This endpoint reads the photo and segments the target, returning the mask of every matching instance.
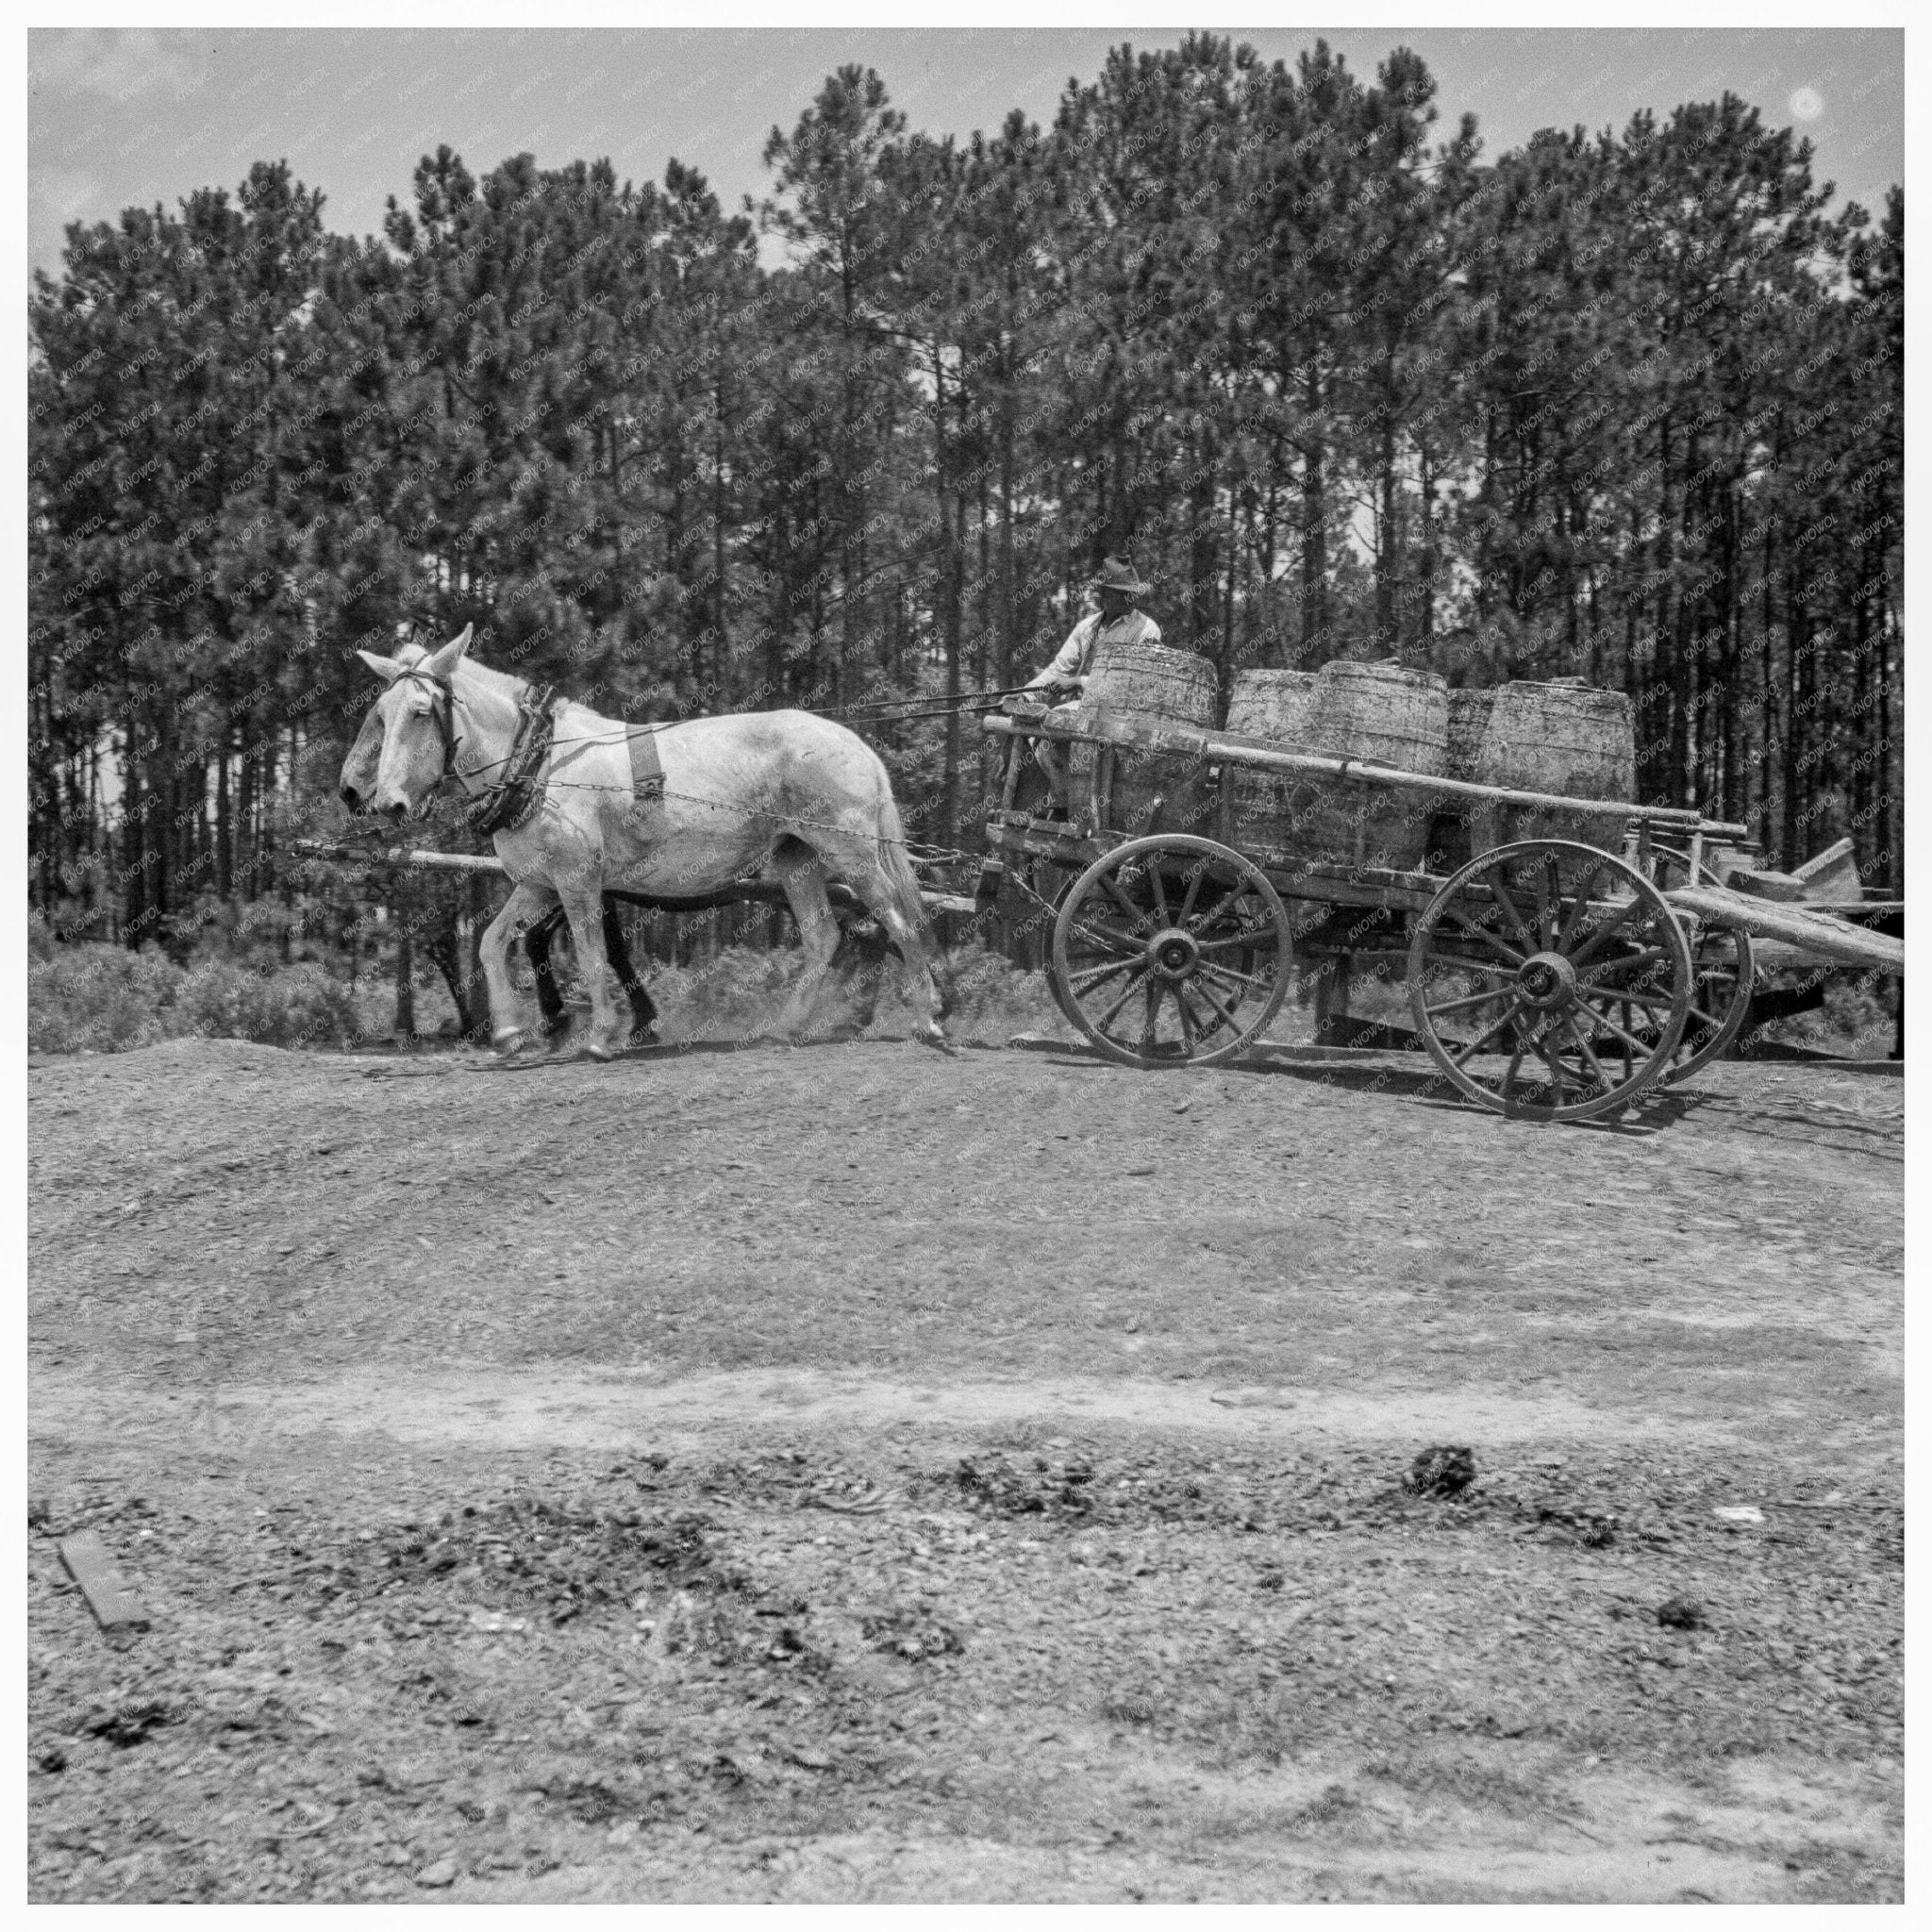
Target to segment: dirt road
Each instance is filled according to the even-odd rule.
[[[30,1875],[35,1898],[1893,1899],[1900,1896],[1902,1081],[1819,1065],[1717,1067],[1638,1126],[1541,1130],[1452,1106],[1403,1058],[1140,1076],[1066,1054],[930,1054],[902,1043],[706,1052],[504,1071],[466,1055],[373,1063],[187,1041],[31,1067],[31,1485],[48,1509],[30,1533]],[[145,1634],[105,1640],[59,1569],[58,1538],[97,1527],[153,1609]],[[1476,1476],[1454,1494],[1403,1487],[1429,1444],[1469,1447]]]

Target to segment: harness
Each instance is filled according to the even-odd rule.
[[[484,838],[523,825],[542,802],[541,768],[551,749],[556,728],[554,686],[525,687],[518,699],[518,724],[509,753],[501,763],[499,777],[468,808],[467,819],[472,829]],[[445,773],[455,774],[458,738],[454,718],[454,684],[417,666],[401,674],[406,680],[425,684],[432,691],[432,714],[436,717],[443,747]]]

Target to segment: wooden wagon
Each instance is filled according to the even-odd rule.
[[[1259,1042],[1302,963],[1315,962],[1344,1013],[1350,987],[1406,979],[1413,1035],[1369,1024],[1368,1037],[1421,1045],[1460,1094],[1503,1113],[1541,1120],[1580,1120],[1618,1113],[1721,1054],[1745,1023],[1756,970],[1754,933],[1798,956],[1903,973],[1903,941],[1800,908],[1757,902],[1721,884],[1717,859],[1747,840],[1748,829],[1684,809],[1511,790],[1279,747],[1237,734],[1118,719],[1097,726],[1064,711],[983,721],[1008,747],[989,820],[980,904],[1018,891],[1051,924],[1050,985],[1063,1014],[1105,1056],[1139,1067],[1227,1062]],[[1300,856],[1291,840],[1257,848],[1238,819],[1235,778],[1271,774],[1346,798],[1356,787],[1409,794],[1416,813],[1450,808],[1555,814],[1601,837],[1512,839],[1439,871],[1380,868],[1360,847],[1350,860]],[[1031,749],[1041,736],[1086,748],[1073,820],[1043,815]],[[1149,788],[1148,769],[1176,774],[1172,798]]]

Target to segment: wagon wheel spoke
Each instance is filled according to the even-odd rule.
[[[1694,949],[1692,1000],[1669,1078],[1682,1079],[1724,1051],[1741,1029],[1748,1014],[1756,969],[1748,936],[1733,928],[1707,927]]]
[[[1128,984],[1110,1007],[1094,1024],[1099,1031],[1105,1032],[1147,976],[1147,971],[1143,968]]]
[[[1208,912],[1195,914],[1191,921],[1182,923],[1191,934],[1217,924],[1226,909],[1251,889],[1246,879],[1240,879]]]
[[[1609,999],[1626,1008],[1633,1005],[1651,1010],[1671,1010],[1674,1003],[1671,998],[1626,988],[1608,990],[1578,987],[1577,991],[1579,1003],[1591,1004],[1592,997]]]
[[[1426,1005],[1424,1010],[1431,1016],[1457,1011],[1489,1003],[1501,996],[1497,989],[1491,988],[1476,993],[1447,1001]]]
[[[1525,1049],[1520,1035],[1502,1078],[1501,1092],[1507,1098],[1512,1093],[1515,1078]]]
[[[1524,919],[1508,888],[1507,861],[1491,868],[1485,874],[1486,883],[1496,901],[1504,909],[1517,934],[1526,941],[1533,940],[1532,930]]]
[[[1196,1041],[1196,1028],[1182,990],[1178,985],[1174,990],[1175,1006],[1186,1051],[1191,1058]]]
[[[1239,947],[1253,951],[1268,943],[1271,936],[1264,926],[1251,931],[1237,933],[1217,939],[1197,941],[1197,949],[1203,953],[1218,952]]]
[[[1539,903],[1539,941],[1543,949],[1553,947],[1557,928],[1562,913],[1562,898],[1558,856],[1554,850],[1545,848],[1541,874]]]
[[[1576,892],[1560,926],[1554,943],[1555,950],[1568,954],[1574,939],[1577,924],[1593,900],[1593,890],[1606,870],[1600,862],[1591,867],[1588,874],[1579,879]]]
[[[1625,903],[1609,902],[1611,909],[1608,917],[1582,945],[1569,954],[1572,968],[1578,968],[1623,924],[1632,916],[1644,908],[1641,901],[1634,897]],[[1603,903],[1592,901],[1592,906]]]
[[[1573,1014],[1565,1013],[1564,1023],[1594,1074],[1600,1087],[1607,1089],[1614,1084],[1587,1039],[1577,1027]]]
[[[1109,873],[1103,876],[1102,883],[1105,889],[1125,913],[1130,923],[1130,931],[1143,929],[1148,924],[1150,915],[1147,909],[1135,904],[1123,890],[1113,874]]]
[[[1728,1012],[1723,990],[1696,983],[1687,934],[1655,887],[1624,860],[1568,840],[1525,840],[1477,859],[1443,884],[1415,924],[1408,952],[1409,1005],[1424,1046],[1456,1088],[1471,1099],[1507,1112],[1554,1120],[1580,1120],[1612,1112],[1666,1070],[1678,1053],[1687,1014]],[[1457,983],[1450,962],[1468,976]]]
[[[1187,989],[1175,986],[1176,1006],[1185,1006],[1191,1016],[1201,1041],[1206,1042],[1220,1035],[1227,1026],[1233,1024],[1234,1016],[1207,998],[1206,991],[1196,984]],[[1210,1015],[1205,1020],[1187,1004],[1185,994],[1189,990],[1200,996],[1208,1007]]]
[[[1545,1024],[1537,1030],[1532,1041],[1539,1055],[1550,1070],[1552,1086],[1557,1104],[1561,1104],[1565,1090],[1562,1066],[1552,1045],[1550,1028]]]
[[[1458,1048],[1452,1057],[1460,1067],[1487,1041],[1507,1024],[1516,1018],[1519,1008],[1513,998],[1504,1013],[1472,1040]],[[1521,1059],[1520,1046],[1515,1058]],[[1513,1071],[1515,1059],[1510,1063]]]
[[[1224,1024],[1239,1030],[1239,1023],[1233,1010],[1222,1005],[1215,997],[1212,991],[1197,979],[1194,983],[1194,989],[1217,1014]]]
[[[1513,966],[1521,966],[1528,955],[1509,947],[1486,927],[1474,924],[1457,907],[1449,908],[1449,915],[1472,937],[1482,941],[1490,945]]]
[[[1151,1057],[1156,1049],[1159,1008],[1164,983],[1150,974],[1145,983],[1146,993],[1145,1008],[1140,1040],[1140,1050],[1143,1056]]]
[[[1070,982],[1077,995],[1083,994],[1115,974],[1132,970],[1135,961],[1124,959],[1110,964],[1069,974]]]
[[[1702,1022],[1704,1025],[1715,1032],[1724,1023],[1722,1017],[1711,1013],[1697,1005],[1693,1001],[1690,1008],[1687,1022],[1687,1031],[1689,1018]]]
[[[1607,962],[1589,974],[1578,974],[1578,988],[1605,985],[1604,975],[1643,965],[1653,965],[1664,962],[1669,957],[1662,947],[1645,947],[1629,956]]]
[[[1290,980],[1282,966],[1291,956],[1292,938],[1286,908],[1264,874],[1233,849],[1195,834],[1173,833],[1124,841],[1092,862],[1072,884],[1057,908],[1050,982],[1057,1002],[1069,1021],[1108,1058],[1135,1064],[1221,1062],[1241,1052],[1277,1012]]]
[[[1183,902],[1174,923],[1183,927],[1187,926],[1197,898],[1202,882],[1208,874],[1208,868],[1204,858],[1190,868],[1188,875],[1189,883]]]
[[[1606,1013],[1586,1004],[1582,1009],[1590,1012],[1594,1019],[1623,1041],[1626,1049],[1647,1057],[1653,1050],[1653,1046],[1645,1044],[1624,1026],[1620,1024]]]
[[[1232,981],[1242,987],[1264,994],[1273,990],[1270,982],[1239,972],[1216,962],[1202,961],[1198,970],[1200,974],[1212,975],[1219,981]]]
[[[1083,941],[1091,941],[1101,951],[1116,951],[1124,958],[1138,958],[1145,952],[1145,941],[1088,920],[1079,923],[1074,929],[1074,936]]]

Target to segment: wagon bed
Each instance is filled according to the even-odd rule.
[[[1792,954],[1903,974],[1903,941],[1818,910],[1758,902],[1719,885],[1710,854],[1747,841],[1749,829],[1685,808],[1526,791],[1423,774],[1357,758],[1291,751],[1240,734],[1114,719],[1096,727],[1061,713],[985,719],[983,728],[1008,745],[998,799],[989,813],[980,904],[1016,891],[1052,928],[1051,985],[1063,1012],[1103,1054],[1139,1067],[1224,1062],[1256,1044],[1280,1006],[1296,958],[1324,962],[1323,987],[1345,1008],[1351,984],[1407,980],[1416,1035],[1452,1084],[1467,1097],[1511,1116],[1581,1120],[1622,1111],[1724,1051],[1744,1024],[1755,973],[1754,932]],[[1372,864],[1360,838],[1352,862],[1255,842],[1236,824],[1231,769],[1315,780],[1344,796],[1357,787],[1415,793],[1419,811],[1481,804],[1601,822],[1602,843],[1536,837],[1496,845],[1446,873]],[[1112,805],[1121,759],[1150,758],[1208,771],[1206,797],[1187,825],[1164,824],[1158,791],[1124,824]],[[1075,823],[1024,806],[1032,739],[1093,747]]]

